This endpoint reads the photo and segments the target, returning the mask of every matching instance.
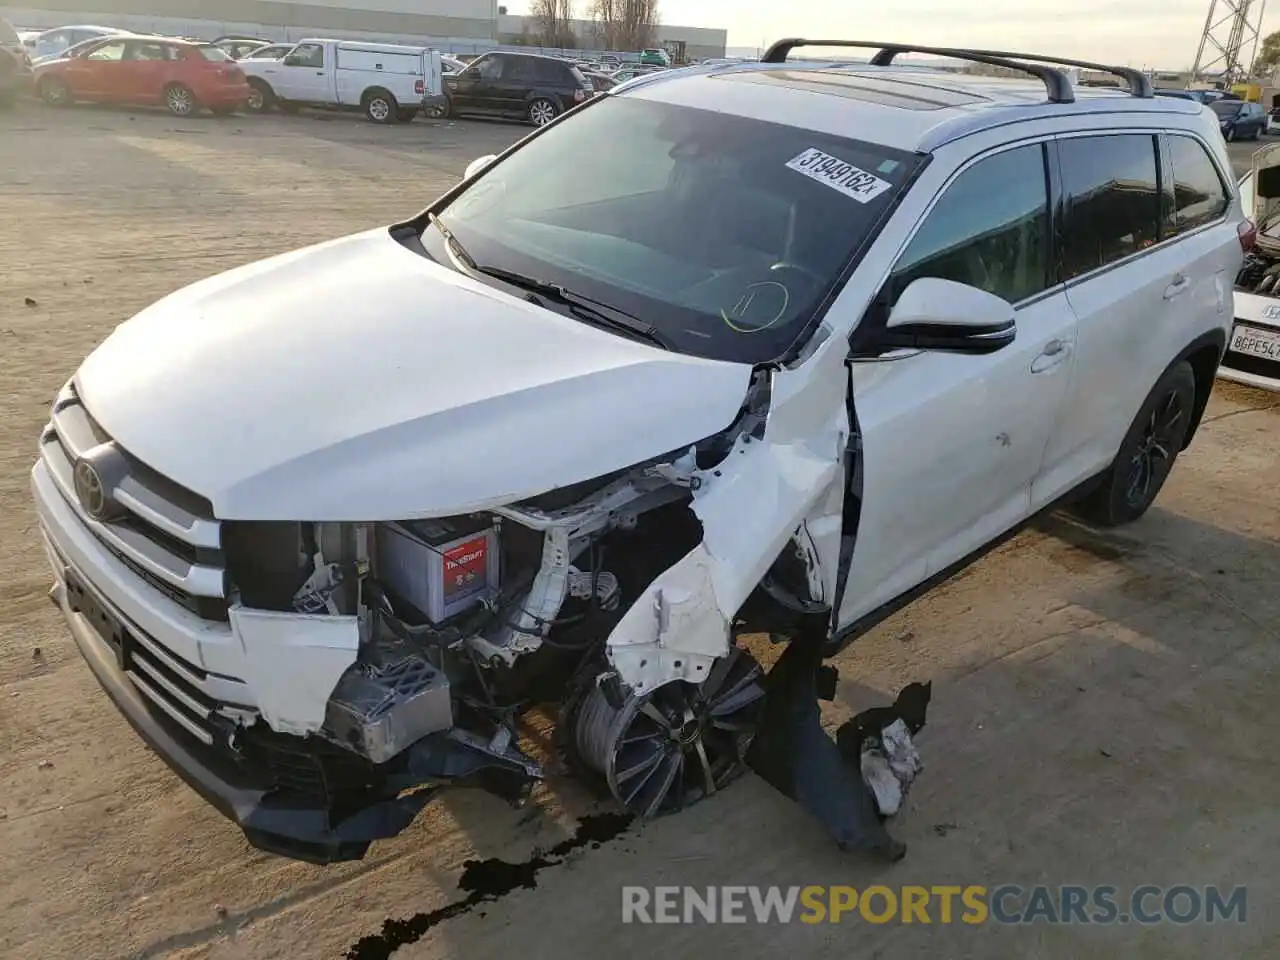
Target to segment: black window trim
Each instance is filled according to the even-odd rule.
[[[1205,147],[1220,177],[1222,176],[1217,157],[1204,139],[1192,131],[1144,127],[1140,128],[1109,128],[1071,131],[1052,135],[1056,145],[1064,140],[1106,136],[1133,135],[1152,137],[1155,141],[1158,183],[1163,167],[1165,151],[1160,149],[1163,145],[1162,137],[1166,135],[1186,136],[1195,140]],[[1158,252],[1198,232],[1220,226],[1226,222],[1231,210],[1230,202],[1222,217],[1192,230],[1163,237],[1150,246],[1087,272],[1078,275],[1065,282],[1065,288],[1069,289],[1118,268],[1130,265],[1140,259]],[[1228,197],[1234,196],[1233,192],[1229,190]]]

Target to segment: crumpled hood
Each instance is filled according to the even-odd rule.
[[[173,480],[211,500],[219,519],[384,520],[456,513],[509,502],[607,473],[690,443],[729,426],[743,403],[751,371],[748,366],[681,356],[560,316],[477,282],[415,254],[379,228],[232,270],[175,292],[120,326],[84,361],[75,379],[82,401],[101,426],[131,454]]]

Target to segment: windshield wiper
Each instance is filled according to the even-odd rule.
[[[650,342],[668,351],[675,351],[674,343],[656,327],[630,314],[554,283],[525,276],[502,268],[479,265],[452,232],[436,214],[428,213],[428,220],[441,234],[454,253],[473,272],[484,275],[527,291],[532,302],[542,307],[541,298],[565,305],[575,318]]]
[[[655,326],[631,314],[555,283],[525,276],[499,267],[477,266],[476,270],[480,273],[525,290],[530,294],[529,300],[541,306],[540,300],[544,299],[566,306],[574,317],[585,322],[648,341],[668,351],[675,351],[674,343]]]
[[[447,243],[459,258],[471,269],[478,272],[479,268],[475,261],[452,232],[435,213],[428,213],[428,220],[441,234]]]

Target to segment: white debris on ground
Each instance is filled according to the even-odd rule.
[[[865,742],[861,755],[861,771],[864,780],[873,792],[877,806],[883,816],[890,817],[899,812],[914,780],[924,766],[905,722],[900,719],[885,727],[878,738],[870,738]]]

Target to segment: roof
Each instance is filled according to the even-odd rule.
[[[1037,79],[1009,79],[957,73],[899,63],[884,67],[858,63],[794,61],[780,64],[754,62],[684,68],[633,78],[616,92],[691,106],[702,106],[771,121],[789,123],[840,135],[849,134],[851,120],[875,132],[874,140],[897,149],[927,152],[956,138],[1015,121],[1108,113],[1141,113],[1188,117],[1201,111],[1200,103],[1173,97],[1138,98],[1121,89],[1077,86],[1073,103],[1050,103],[1044,83]]]

